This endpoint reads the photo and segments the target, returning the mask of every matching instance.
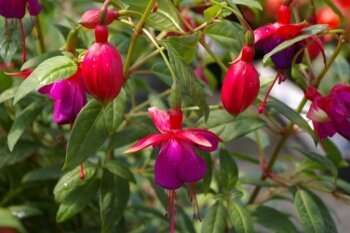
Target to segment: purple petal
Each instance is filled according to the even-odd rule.
[[[152,107],[148,109],[148,110],[152,120],[155,126],[160,132],[164,132],[169,131],[170,127],[170,118],[168,114],[168,113],[165,112],[158,109],[159,108]]]
[[[0,15],[4,16],[6,18],[12,18],[21,19],[23,18],[25,14],[25,10],[26,0],[0,0]]]
[[[317,135],[321,140],[326,138],[328,137],[332,137],[336,132],[336,131],[331,122],[319,122],[313,121],[314,128]]]
[[[41,6],[38,1],[39,0],[28,0],[28,7],[30,15],[35,16],[39,14],[41,10]]]
[[[172,190],[176,189],[182,186],[184,182],[178,177],[178,172],[177,172],[183,158],[183,153],[181,145],[175,140],[169,140],[161,149],[159,154],[156,160],[155,167],[155,183],[160,186],[167,189]]]
[[[50,84],[45,86],[44,86],[39,89],[38,92],[41,94],[49,94],[51,90],[51,89],[54,84]]]
[[[198,145],[197,148],[199,148],[201,150],[210,152],[213,151],[217,150],[220,139],[217,135],[207,130],[206,130],[195,128],[191,129],[188,129],[186,130],[191,131],[199,135],[200,135],[210,142],[210,146],[208,146]]]
[[[191,183],[196,182],[203,178],[205,175],[207,170],[207,166],[205,160],[199,156],[196,152],[194,147],[191,144],[187,143],[181,143],[182,151],[182,160],[181,164],[178,168],[177,171],[178,177],[182,180],[187,183]]]

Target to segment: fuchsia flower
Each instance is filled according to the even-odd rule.
[[[108,28],[104,25],[97,25],[95,32],[95,37],[96,41],[88,50],[84,57],[82,64],[83,82],[87,91],[98,100],[102,102],[108,102],[114,99],[119,93],[124,83],[123,65],[121,56],[118,50],[108,42]]]
[[[260,87],[259,75],[252,62],[255,53],[254,48],[248,46],[244,46],[239,57],[232,64],[226,73],[224,81],[222,87],[222,92],[221,97],[224,108],[230,113],[235,116],[242,112],[252,104],[255,100],[258,95]]]
[[[326,138],[331,137],[337,132],[345,138],[350,140],[350,86],[342,84],[337,84],[332,88],[330,92],[327,96],[323,96],[314,88],[308,88],[306,95],[307,98],[312,101],[310,108],[307,114],[307,117],[312,120],[316,133],[321,140]]]
[[[1,15],[6,18],[12,18],[21,19],[24,17],[26,7],[29,11],[30,15],[35,16],[39,14],[41,10],[41,7],[38,1],[39,0],[0,0],[0,15]]]
[[[283,5],[279,7],[278,16],[278,20],[276,23],[265,26],[259,28],[254,31],[255,39],[255,44],[257,48],[262,49],[264,53],[268,53],[280,44],[285,41],[294,38],[300,34],[301,30],[307,26],[307,23],[291,24],[291,15],[290,10],[288,6]],[[297,52],[305,46],[305,41],[300,41],[285,49],[271,56],[272,61],[278,69],[287,69],[291,67],[293,59]],[[302,53],[296,58],[296,63],[301,63],[303,55]]]
[[[83,26],[89,29],[94,29],[99,25],[99,21],[101,10],[97,8],[93,9],[91,9],[87,11],[82,15],[79,23]],[[108,25],[112,23],[114,20],[118,18],[119,14],[120,13],[116,10],[107,10],[106,17],[104,24],[104,25]]]
[[[85,105],[87,102],[85,91],[82,81],[81,71],[79,68],[76,73],[67,79],[65,79],[44,87],[39,90],[40,93],[45,94],[49,94],[50,99],[54,101],[53,119],[57,124],[61,124],[74,123],[77,116],[80,111]]]
[[[183,117],[181,109],[174,109],[167,113],[156,108],[150,108],[149,113],[154,124],[160,133],[150,135],[140,140],[131,147],[126,153],[138,151],[148,146],[159,147],[160,151],[155,164],[155,183],[160,186],[169,190],[168,195],[170,218],[170,231],[174,232],[175,196],[175,190],[182,186],[186,183],[190,184],[191,191],[190,191],[195,207],[198,212],[198,206],[196,202],[196,197],[194,188],[194,184],[205,176],[207,169],[206,161],[197,154],[197,149],[210,152],[216,150],[220,139],[212,132],[198,128],[182,129],[182,123]],[[199,213],[197,213],[196,217],[199,217]]]

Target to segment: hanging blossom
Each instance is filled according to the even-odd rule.
[[[4,17],[5,17],[6,21],[5,21],[7,26],[7,19],[18,19],[19,23],[20,23],[20,27],[22,39],[23,49],[22,58],[24,62],[26,59],[26,50],[25,35],[24,28],[22,22],[22,18],[24,17],[26,9],[27,8],[31,16],[37,16],[40,12],[42,8],[38,1],[39,0],[0,0],[0,15]]]
[[[326,138],[331,137],[337,132],[345,138],[350,140],[350,86],[342,84],[337,84],[332,88],[330,92],[327,96],[323,96],[314,88],[308,88],[306,94],[307,98],[312,101],[310,108],[307,114],[307,117],[312,120],[313,125],[316,133],[321,140]]]
[[[148,136],[140,140],[125,152],[128,153],[138,151],[149,146],[160,148],[160,151],[155,163],[155,183],[160,186],[168,190],[167,196],[168,198],[168,212],[170,215],[170,232],[174,232],[175,222],[175,191],[186,183],[190,184],[190,194],[191,200],[194,200],[194,205],[196,213],[194,217],[200,219],[195,190],[195,183],[204,177],[207,171],[207,166],[205,160],[198,155],[196,149],[209,152],[217,149],[220,138],[210,131],[196,128],[182,129],[183,115],[181,109],[174,109],[170,110],[169,114],[154,107],[149,109],[149,113],[155,126],[159,132]]]
[[[63,124],[74,123],[75,120],[78,114],[87,102],[85,91],[82,80],[81,71],[79,67],[77,72],[69,78],[62,80],[56,82],[43,87],[38,90],[42,94],[48,94],[50,98],[54,102],[53,117],[53,121],[58,124]],[[33,70],[30,69],[19,72],[13,73],[7,73],[14,77],[26,78],[31,74]]]

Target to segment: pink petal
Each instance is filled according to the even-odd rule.
[[[182,130],[175,133],[176,137],[179,137],[180,139],[189,141],[192,143],[196,144],[200,146],[206,147],[210,147],[212,146],[211,142],[201,135],[191,131],[187,130]]]
[[[162,133],[168,131],[170,128],[170,118],[168,114],[168,113],[165,112],[158,109],[159,108],[152,107],[148,109],[148,110],[152,120],[156,128]]]
[[[183,181],[178,177],[178,173],[177,171],[183,159],[183,151],[181,145],[178,141],[174,140],[169,140],[161,149],[159,154],[156,160],[155,167],[155,183],[160,186],[167,189],[172,190],[179,188],[183,185]]]
[[[259,28],[255,30],[254,29],[254,34],[255,44],[256,44],[266,39],[273,34],[274,34],[276,29],[275,28],[271,23],[270,25],[264,26]]]
[[[197,134],[197,135],[201,135],[202,137],[206,138],[206,140],[210,142],[210,146],[206,146],[200,145],[198,147],[200,150],[207,151],[209,152],[217,150],[219,141],[221,141],[221,139],[215,134],[207,130],[195,128],[191,128],[193,129],[188,129],[186,130],[191,131]]]
[[[207,166],[205,160],[198,155],[195,150],[193,146],[188,143],[182,143],[181,146],[182,156],[182,160],[181,164],[178,168],[177,171],[178,177],[182,180],[187,183],[191,183],[196,182],[203,178],[205,175],[207,170]]]
[[[141,139],[133,145],[127,150],[123,153],[130,153],[138,151],[142,149],[151,145],[155,146],[156,145],[157,145],[164,139],[165,135],[159,134],[154,134],[147,136]]]

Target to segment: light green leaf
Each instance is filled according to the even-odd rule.
[[[226,191],[230,191],[234,188],[236,183],[238,179],[238,169],[236,164],[234,160],[231,155],[230,155],[226,149],[221,148],[220,151],[220,176],[221,184]]]
[[[266,125],[266,123],[256,115],[252,115],[245,113],[241,114],[235,118],[223,110],[218,110],[216,111],[212,111],[209,118],[206,123],[202,118],[200,121],[200,126],[207,129],[216,134],[225,142],[238,138]]]
[[[126,208],[130,193],[129,187],[129,183],[125,180],[117,176],[112,175],[112,174],[105,170],[103,174],[102,180],[101,182],[99,199],[101,215],[101,232],[104,233],[116,232],[115,227],[121,218],[125,209]]]
[[[194,33],[194,34],[178,37],[171,37],[163,42],[167,44],[167,45],[171,45],[172,48],[176,50],[176,51],[180,56],[186,63],[190,63],[194,58],[196,54],[197,50],[197,46],[200,35],[199,33]]]
[[[22,219],[35,216],[42,215],[43,215],[43,212],[39,209],[35,207],[28,205],[17,205],[15,206],[10,206],[8,207],[13,215],[20,219]]]
[[[227,2],[231,5],[233,4],[238,5],[242,5],[246,6],[250,8],[254,8],[259,10],[262,11],[263,9],[261,5],[258,1],[254,0],[226,0],[226,2]]]
[[[11,99],[14,98],[17,91],[17,86],[13,86],[15,87],[10,87],[12,88],[7,89],[0,94],[0,104],[5,102],[6,101]]]
[[[121,91],[117,97],[105,107],[103,109],[103,114],[106,126],[110,134],[116,132],[121,123],[122,123],[126,105],[126,94],[124,90],[121,90]]]
[[[317,24],[303,29],[300,35],[294,38],[283,42],[277,46],[263,57],[263,63],[266,63],[269,58],[273,55],[289,47],[294,44],[307,38],[313,35],[315,35],[327,29],[329,25]]]
[[[226,211],[224,207],[221,202],[217,201],[212,207],[211,206],[205,217],[202,224],[201,233],[224,233],[226,228]]]
[[[21,112],[19,114],[16,118],[12,125],[7,138],[8,146],[10,151],[13,151],[14,148],[26,128],[32,123],[43,108],[45,104],[46,103],[42,101],[40,102],[34,102],[31,104]]]
[[[62,55],[62,52],[59,50],[53,50],[35,57],[32,58],[26,61],[21,67],[21,71],[31,68],[35,68],[36,67],[41,63],[46,60],[52,57],[58,56]]]
[[[67,150],[66,157],[63,169],[72,169],[77,166],[84,162],[88,157],[93,156],[108,136],[108,131],[105,125],[103,114],[103,110],[102,106],[98,101],[92,100],[81,110],[76,119],[70,136],[68,140]]]
[[[203,14],[205,19],[206,20],[208,21],[217,16],[220,15],[221,11],[222,11],[222,7],[219,5],[213,5],[204,10]]]
[[[231,219],[232,224],[236,233],[252,233],[254,232],[252,223],[251,218],[249,214],[246,209],[239,204],[235,202],[230,202],[229,205],[229,211],[228,209],[230,219]]]
[[[21,233],[23,233],[27,232],[26,230],[21,223],[17,218],[13,216],[10,210],[6,208],[0,207],[0,227],[7,227],[14,228]]]
[[[64,56],[57,56],[46,60],[39,65],[33,72],[33,73],[22,82],[17,92],[14,101],[14,105],[20,100],[30,93],[30,92],[38,90],[42,87],[55,82],[61,80],[68,78],[74,74],[77,70],[77,64],[72,60]]]
[[[322,216],[320,210],[315,202],[312,198],[307,192],[303,190],[298,190],[295,196],[294,203],[296,207],[298,216],[300,220],[304,230],[304,232],[311,233],[326,233],[325,230],[325,224],[322,218]]]
[[[127,166],[122,165],[119,161],[115,160],[111,160],[104,164],[104,166],[107,170],[113,174],[118,176],[126,180],[136,183],[135,177],[134,176],[128,168]]]

